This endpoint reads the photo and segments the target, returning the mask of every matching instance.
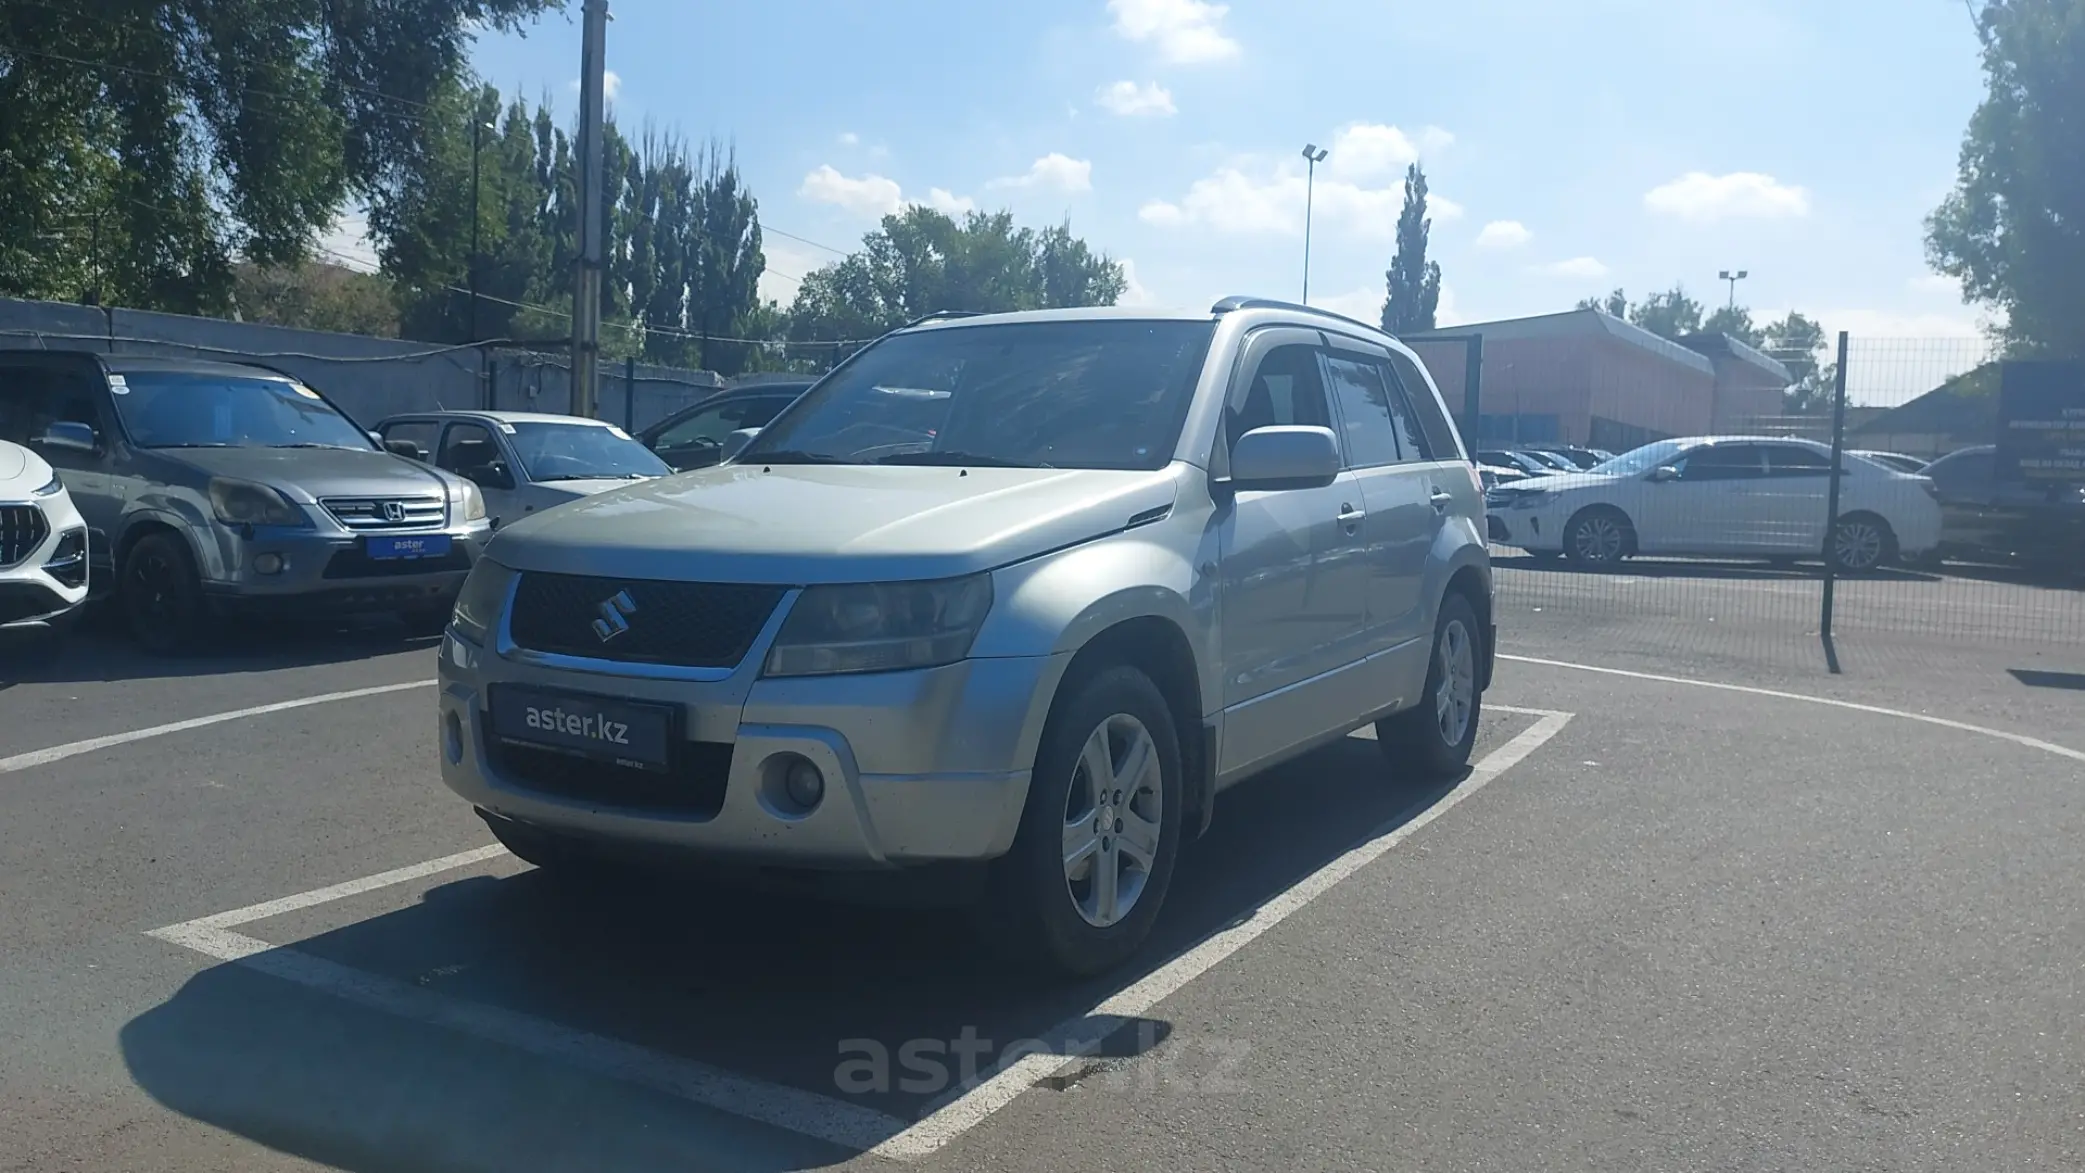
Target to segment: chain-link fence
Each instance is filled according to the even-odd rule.
[[[1495,484],[1487,500],[1503,627],[1559,652],[1616,655],[1704,669],[1739,665],[1884,669],[1894,659],[2085,648],[2085,363],[2009,363],[1983,338],[1845,338],[1801,364],[1689,340],[1706,365],[1666,352],[1603,355],[1584,345],[1532,379],[1540,357],[1518,339],[1485,344],[1477,446]],[[1769,380],[1774,362],[1789,376],[1770,399],[1741,383]],[[1643,442],[1624,453],[1598,441],[1618,435]],[[1500,368],[1524,373],[1493,381]]]

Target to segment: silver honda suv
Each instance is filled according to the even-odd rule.
[[[1394,769],[1451,776],[1467,763],[1493,661],[1492,591],[1480,484],[1436,388],[1409,350],[1360,322],[1284,303],[1233,297],[1197,314],[1093,309],[929,318],[889,334],[839,366],[719,466],[609,491],[503,528],[468,577],[440,658],[439,740],[443,776],[516,855],[556,873],[657,853],[790,869],[898,869],[960,860],[984,866],[980,922],[1032,960],[1073,975],[1097,972],[1125,960],[1151,931],[1184,843],[1207,827],[1221,789],[1371,724]]]

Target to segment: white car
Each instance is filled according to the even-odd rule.
[[[1541,478],[1495,488],[1487,495],[1494,540],[1545,558],[1561,554],[1587,566],[1607,566],[1635,554],[1792,558],[1824,556],[1831,449],[1817,442],[1773,437],[1699,437],[1661,441],[1635,449],[1586,472]],[[1862,571],[1931,550],[1939,543],[1941,516],[1931,481],[1865,460],[1843,458],[1839,512],[1829,548],[1840,569]]]
[[[69,619],[84,602],[88,592],[87,527],[52,467],[32,450],[0,439],[0,632],[48,632]]]
[[[523,412],[449,410],[392,416],[380,422],[372,432],[387,450],[426,462],[472,481],[480,487],[495,528],[555,506],[638,481],[671,474],[675,469],[620,428],[606,422],[565,415]]]

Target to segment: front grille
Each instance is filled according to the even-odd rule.
[[[67,601],[41,583],[10,582],[0,584],[0,625],[48,615],[65,610],[68,605]]]
[[[334,519],[347,529],[357,532],[389,532],[443,527],[446,520],[446,503],[442,497],[404,498],[381,497],[323,498],[320,503]]]
[[[322,575],[327,579],[348,579],[394,577],[436,573],[468,571],[471,567],[470,557],[464,550],[452,547],[449,553],[436,557],[405,559],[372,559],[365,549],[358,547],[338,551],[329,558]]]
[[[68,587],[76,588],[87,582],[87,530],[75,529],[63,534],[44,568],[50,576]]]
[[[34,505],[19,504],[0,506],[0,567],[13,566],[23,561],[47,539],[50,533],[48,521],[41,508]]]
[[[676,742],[667,771],[647,770],[489,738],[488,752],[494,766],[509,780],[529,790],[553,797],[626,809],[657,812],[698,820],[714,818],[723,805],[733,754],[733,745],[702,742]]]
[[[741,662],[781,601],[786,587],[754,584],[720,584],[600,578],[543,573],[523,573],[510,617],[512,638],[519,647],[537,651],[618,661],[727,669]]]

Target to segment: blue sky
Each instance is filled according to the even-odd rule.
[[[1982,92],[1974,32],[1962,0],[1471,0],[1432,6],[1381,0],[1063,0],[1045,5],[939,0],[761,0],[757,3],[613,0],[608,49],[618,119],[731,141],[769,227],[767,293],[787,301],[796,278],[834,255],[778,232],[845,249],[901,202],[1011,210],[1029,224],[1069,218],[1076,233],[1132,267],[1134,300],[1195,305],[1238,291],[1295,298],[1301,279],[1304,142],[1332,149],[1317,175],[1311,300],[1371,319],[1380,303],[1405,162],[1422,157],[1437,197],[1432,253],[1445,270],[1444,320],[1451,323],[1553,311],[1620,284],[1635,296],[1682,281],[1702,299],[1721,303],[1720,268],[1750,269],[1738,297],[1762,316],[1795,308],[1868,338],[1974,335],[1980,318],[1924,266],[1920,221],[1950,187],[1962,128]],[[579,34],[577,2],[518,36],[481,40],[474,61],[487,80],[575,111]]]

